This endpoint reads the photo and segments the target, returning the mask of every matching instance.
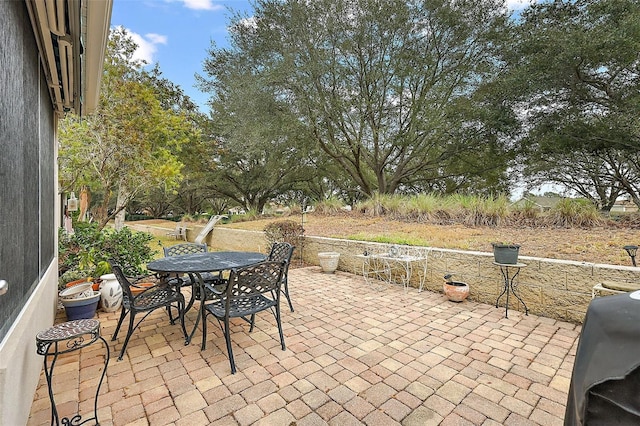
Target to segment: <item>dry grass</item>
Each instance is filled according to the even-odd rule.
[[[305,214],[303,224],[306,235],[388,242],[477,251],[492,252],[491,242],[500,241],[521,244],[520,255],[588,262],[631,266],[630,258],[622,248],[625,244],[640,244],[640,231],[632,229],[619,227],[601,227],[590,229],[542,228],[520,228],[507,226],[497,227],[470,227],[459,225],[435,225],[420,223],[411,223],[391,220],[381,217],[372,217],[352,213],[328,216],[313,214]],[[289,216],[285,218],[273,218],[223,225],[234,228],[262,231],[268,223],[280,220],[302,220],[301,216]]]
[[[304,224],[305,235],[407,244],[488,252],[492,252],[491,243],[497,241],[517,243],[521,245],[520,255],[597,263],[631,266],[630,258],[621,247],[630,244],[640,245],[640,231],[626,227],[600,227],[591,229],[535,228],[506,226],[496,227],[471,227],[460,225],[435,225],[422,223],[397,221],[379,217],[340,213],[336,215],[305,214],[303,223],[300,215],[263,219],[215,226],[262,231],[269,223],[282,220],[294,220]],[[173,239],[164,241],[162,245],[171,244],[177,242]],[[166,221],[146,221],[161,223]]]

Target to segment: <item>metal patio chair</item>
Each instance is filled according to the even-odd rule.
[[[295,246],[286,242],[275,242],[272,246],[267,260],[281,262],[285,262],[285,266],[282,279],[283,283],[281,290],[287,299],[291,312],[295,312],[290,298],[288,284],[288,270]]]
[[[163,247],[163,251],[165,257],[209,252],[206,243],[181,243],[171,246]],[[171,283],[175,285],[192,287],[191,297],[185,309],[185,313],[192,307],[195,300],[200,300],[199,288],[196,277],[192,275],[189,275],[189,279],[179,276],[172,278]],[[226,285],[226,282],[219,273],[202,273],[201,276],[206,283],[213,284],[216,288],[217,292],[221,291],[220,286]],[[207,293],[208,298],[214,297],[214,295]]]
[[[280,301],[282,278],[285,267],[285,262],[266,261],[261,263],[242,268],[232,269],[226,291],[220,297],[210,302],[205,302],[201,310],[203,323],[202,350],[206,349],[207,316],[211,315],[216,318],[224,334],[232,373],[235,374],[236,368],[231,343],[230,318],[241,318],[250,324],[249,332],[253,331],[255,323],[255,315],[259,312],[270,310],[274,316],[277,322],[282,350],[286,350],[281,322],[280,307]]]
[[[135,287],[124,274],[121,267],[115,263],[111,263],[111,267],[123,291],[123,298],[120,317],[111,340],[116,340],[120,328],[126,316],[129,316],[129,323],[127,333],[118,360],[122,360],[124,354],[128,343],[133,332],[146,317],[156,309],[167,308],[171,324],[176,323],[171,313],[171,308],[176,308],[178,313],[183,333],[186,339],[187,334],[184,323],[184,315],[185,301],[183,295],[177,290],[168,285],[157,285],[149,287],[135,296],[132,291],[132,287]],[[144,316],[135,323],[135,316],[139,313],[144,313]]]

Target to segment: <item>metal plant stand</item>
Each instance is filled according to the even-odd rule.
[[[97,408],[99,391],[105,376],[109,359],[109,347],[105,339],[100,336],[100,321],[92,319],[81,319],[62,323],[40,332],[36,336],[37,353],[44,356],[44,368],[51,405],[51,425],[60,426],[60,422],[64,425],[80,425],[95,419],[95,425],[99,424]],[[106,350],[104,368],[97,386],[94,404],[94,416],[83,420],[81,415],[77,414],[70,418],[66,417],[60,420],[55,403],[52,382],[53,371],[59,355],[81,349],[99,340],[103,342]],[[49,365],[48,358],[52,358]]]
[[[525,315],[528,315],[528,308],[523,300],[517,292],[517,284],[515,280],[521,269],[528,265],[522,263],[510,264],[504,264],[493,262],[495,265],[499,266],[504,281],[504,285],[502,293],[498,297],[496,301],[496,308],[498,308],[500,298],[506,293],[505,314],[505,318],[508,318],[509,298],[509,294],[511,293],[521,302],[525,309]],[[510,268],[514,268],[516,271],[510,276]]]

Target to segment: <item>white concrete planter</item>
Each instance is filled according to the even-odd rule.
[[[337,269],[340,253],[336,252],[319,252],[318,257],[320,265],[324,273],[333,273]]]

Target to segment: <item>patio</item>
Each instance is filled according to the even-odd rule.
[[[283,322],[287,351],[281,351],[274,318],[267,313],[257,316],[255,332],[248,334],[249,325],[239,320],[232,335],[238,374],[231,374],[221,329],[210,323],[206,351],[200,351],[200,330],[186,347],[179,325],[170,325],[165,311],[159,310],[150,315],[133,335],[123,361],[116,360],[125,332],[114,342],[109,341],[119,314],[99,312],[103,336],[110,342],[111,358],[99,400],[99,417],[102,425],[324,425],[562,425],[580,326],[511,310],[506,320],[503,308],[468,301],[458,304],[447,301],[442,294],[412,289],[405,293],[401,285],[384,285],[382,291],[373,290],[360,276],[342,272],[322,274],[319,267],[290,269],[289,282],[295,313],[282,303]],[[62,418],[79,412],[90,418],[104,350],[97,344],[60,358],[54,374],[56,401]],[[32,406],[28,425],[45,425],[50,423],[50,408],[45,379],[43,374]],[[187,326],[192,324],[197,311],[187,313]]]

